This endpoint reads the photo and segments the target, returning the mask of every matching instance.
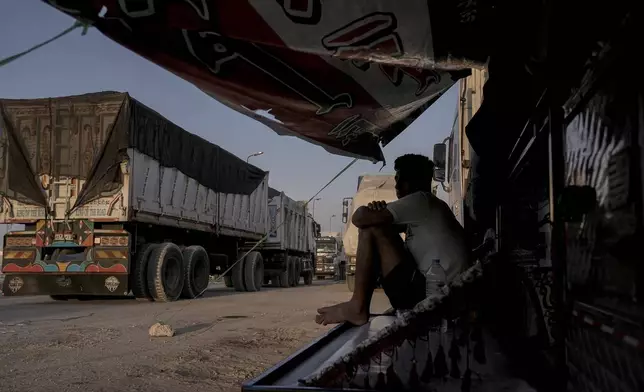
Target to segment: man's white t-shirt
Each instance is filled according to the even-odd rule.
[[[387,208],[393,216],[395,225],[406,225],[407,229],[405,239],[406,246],[416,262],[420,271],[424,273],[428,270],[434,259],[439,259],[441,265],[445,270],[449,282],[468,267],[471,252],[468,248],[463,227],[458,222],[447,204],[429,192],[415,192],[396,201],[387,204]]]

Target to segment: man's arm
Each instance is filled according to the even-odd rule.
[[[376,209],[370,208],[366,206],[360,206],[354,213],[352,217],[352,222],[357,228],[361,229],[369,227],[376,226],[389,225],[393,223],[393,216],[389,210],[385,208],[383,209]]]
[[[383,201],[373,202],[366,206],[359,207],[354,213],[352,217],[352,223],[360,229],[374,226],[389,225],[393,225],[400,232],[404,232],[407,225],[417,220],[418,208],[428,202],[422,192],[416,192],[416,193],[406,196],[396,201],[389,203]]]

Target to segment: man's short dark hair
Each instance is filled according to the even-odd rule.
[[[434,168],[434,162],[425,156],[417,154],[406,154],[397,158],[394,163],[394,170],[403,173],[404,177],[408,179],[416,179],[422,181],[432,180]]]

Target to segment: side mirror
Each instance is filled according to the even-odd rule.
[[[344,198],[342,204],[343,208],[342,213],[342,223],[347,223],[349,215],[349,211],[350,201],[354,199],[352,198],[348,197],[350,198]]]
[[[435,181],[442,183],[446,181],[446,165],[447,151],[447,147],[445,143],[439,143],[434,145],[433,153],[434,171],[433,177]]]

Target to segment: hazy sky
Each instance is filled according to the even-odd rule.
[[[279,136],[263,125],[220,104],[187,82],[133,53],[101,35],[97,30],[92,29],[83,37],[80,29],[0,69],[0,98],[28,98],[60,96],[107,90],[127,91],[134,97],[185,129],[215,143],[244,159],[251,153],[262,150],[265,154],[251,159],[252,163],[270,172],[270,185],[285,192],[296,200],[307,200],[344,167],[352,159],[330,154],[321,148],[293,137]],[[72,24],[74,20],[37,0],[0,0],[0,59],[24,50],[57,34]],[[395,157],[407,153],[418,153],[431,156],[433,144],[439,142],[449,134],[455,113],[457,99],[456,90],[453,88],[435,104],[384,150],[388,165],[381,172],[392,172]],[[358,175],[379,172],[381,165],[360,160],[322,193],[315,207],[316,220],[321,223],[324,231],[329,230],[329,218],[335,213],[331,231],[340,231],[341,199],[355,193]]]

